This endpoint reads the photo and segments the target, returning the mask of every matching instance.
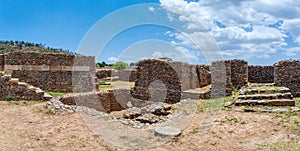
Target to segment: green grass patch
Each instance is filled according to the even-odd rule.
[[[299,151],[300,149],[300,148],[297,144],[296,142],[288,141],[284,141],[280,140],[280,141],[273,143],[268,144],[264,144],[260,145],[259,150],[281,151]]]
[[[222,98],[216,99],[200,100],[200,101],[197,107],[197,113],[203,112],[207,109],[222,109],[224,107],[224,103],[226,102],[233,101],[234,98],[231,96],[229,97]]]
[[[53,97],[62,96],[66,94],[65,92],[45,92],[47,93]]]
[[[110,90],[114,87],[112,85],[99,85],[99,90]]]
[[[20,105],[20,102],[18,101],[10,101],[9,103],[13,105]]]

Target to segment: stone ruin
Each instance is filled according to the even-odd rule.
[[[282,61],[277,63],[272,66],[248,66],[247,62],[243,60],[231,60],[215,61],[210,65],[192,65],[187,63],[177,62],[172,62],[150,59],[140,61],[136,69],[124,70],[111,72],[111,70],[96,70],[94,57],[79,56],[64,54],[41,53],[35,52],[13,52],[0,55],[0,69],[12,74],[12,78],[17,78],[21,81],[40,88],[44,90],[59,92],[72,92],[76,89],[76,92],[94,92],[97,88],[96,79],[104,78],[108,76],[119,76],[119,80],[126,81],[134,81],[135,85],[133,89],[124,91],[125,94],[120,95],[128,100],[135,99],[146,101],[156,101],[170,103],[176,103],[183,99],[189,98],[196,99],[205,99],[223,97],[227,95],[231,95],[231,91],[244,87],[248,82],[255,83],[268,83],[273,82],[278,86],[285,86],[289,88],[293,96],[299,96],[300,88],[299,83],[299,61]],[[100,99],[99,102],[109,102],[110,108],[103,111],[121,110],[127,107],[126,102],[114,101],[115,92],[108,92],[110,97],[102,97],[108,99]],[[207,86],[211,87],[207,92],[203,93],[196,92],[192,93],[187,90],[202,88]],[[99,92],[98,96],[103,93]],[[73,77],[77,77],[76,81]],[[90,103],[85,103],[86,106]]]
[[[0,69],[4,70],[6,74],[11,74],[13,78],[18,78],[20,81],[25,82],[45,90],[56,92],[73,92],[74,90],[78,92],[87,92],[95,90],[96,86],[95,79],[96,79],[95,62],[95,58],[88,56],[80,56],[68,54],[54,53],[25,52],[10,52],[0,56]],[[82,85],[86,86],[83,90]]]
[[[138,127],[158,123],[161,121],[167,120],[176,114],[172,111],[172,107],[176,106],[186,99],[203,99],[218,98],[231,95],[233,90],[240,90],[240,101],[235,102],[236,105],[248,104],[249,105],[257,104],[270,105],[296,105],[292,98],[294,96],[300,96],[300,65],[299,61],[282,61],[277,63],[272,66],[248,66],[247,62],[243,60],[229,60],[215,61],[210,65],[193,65],[181,62],[172,62],[150,59],[140,61],[135,69],[115,70],[96,70],[94,57],[79,56],[63,54],[40,53],[34,52],[15,52],[0,55],[0,69],[12,75],[11,76],[3,75],[0,78],[1,85],[0,90],[0,98],[3,100],[51,100],[47,102],[47,107],[55,112],[67,111],[76,112],[79,106],[93,109],[107,113],[114,113],[110,116],[120,119],[125,123],[132,122],[131,118],[141,123],[130,123]],[[130,89],[118,89],[106,91],[96,91],[98,79],[117,76],[118,80],[125,81],[135,82],[134,88]],[[255,83],[272,83],[272,86],[277,86],[280,88],[276,92],[285,92],[281,94],[258,94],[263,92],[262,90],[258,91],[253,85],[249,87],[248,82]],[[51,98],[41,89],[50,91],[61,92],[81,92],[79,93],[73,93],[58,97]],[[264,91],[270,93],[275,91],[267,87]],[[205,92],[200,92],[201,88],[209,87]],[[270,99],[270,101],[259,101],[254,99]],[[247,96],[248,90],[256,95]],[[280,98],[285,100],[272,100]]]
[[[274,81],[275,85],[280,86],[284,86],[288,87],[291,91],[293,95],[293,96],[298,97],[300,96],[300,61],[298,60],[294,60],[296,61],[281,61],[277,63],[274,64]]]

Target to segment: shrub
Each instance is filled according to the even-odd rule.
[[[123,62],[117,62],[111,66],[113,67],[111,68],[119,70],[124,69],[125,69],[129,66],[125,63]]]

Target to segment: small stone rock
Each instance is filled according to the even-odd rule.
[[[168,126],[166,127],[162,127],[155,129],[155,135],[158,136],[174,136],[172,137],[176,136],[179,136],[181,134],[181,130],[173,127],[168,127]]]
[[[127,104],[128,109],[129,108],[132,108],[133,106],[131,102],[129,101]]]
[[[288,112],[288,109],[284,108],[277,108],[279,109],[275,109],[271,112],[281,113],[285,113]]]
[[[163,107],[164,110],[166,111],[171,110],[172,106],[173,105],[168,104],[164,104]]]
[[[294,112],[299,112],[300,110],[300,108],[298,107],[291,107],[291,111]]]

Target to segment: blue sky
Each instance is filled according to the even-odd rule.
[[[141,20],[145,21],[157,19],[165,25],[176,24],[186,29],[179,31],[173,28],[155,24],[144,24],[137,26],[133,26],[118,32],[102,49],[96,50],[103,52],[99,54],[95,54],[98,60],[112,63],[117,60],[123,60],[129,62],[133,62],[142,58],[156,58],[164,56],[168,56],[176,60],[184,61],[192,63],[206,63],[213,57],[221,55],[223,59],[241,58],[246,60],[251,64],[269,65],[284,59],[299,59],[300,55],[300,4],[295,0],[287,0],[283,2],[279,0],[270,1],[266,0],[241,1],[231,0],[226,1],[218,0],[190,0],[188,1],[180,0],[87,0],[0,0],[0,40],[21,40],[45,44],[50,47],[68,49],[76,52],[88,34],[88,32],[97,27],[101,29],[101,20],[108,18],[114,13],[118,14],[120,9],[136,4],[147,3],[157,3],[157,5],[145,4],[145,7],[139,7],[134,14],[128,15],[126,11],[111,22],[111,26],[103,26],[102,30],[95,34],[99,35],[99,39],[96,43],[104,36],[100,34],[114,29],[119,24],[126,24],[126,22]],[[210,32],[203,32],[204,27]],[[148,11],[145,16],[144,11]],[[215,41],[211,40],[211,36]]]

